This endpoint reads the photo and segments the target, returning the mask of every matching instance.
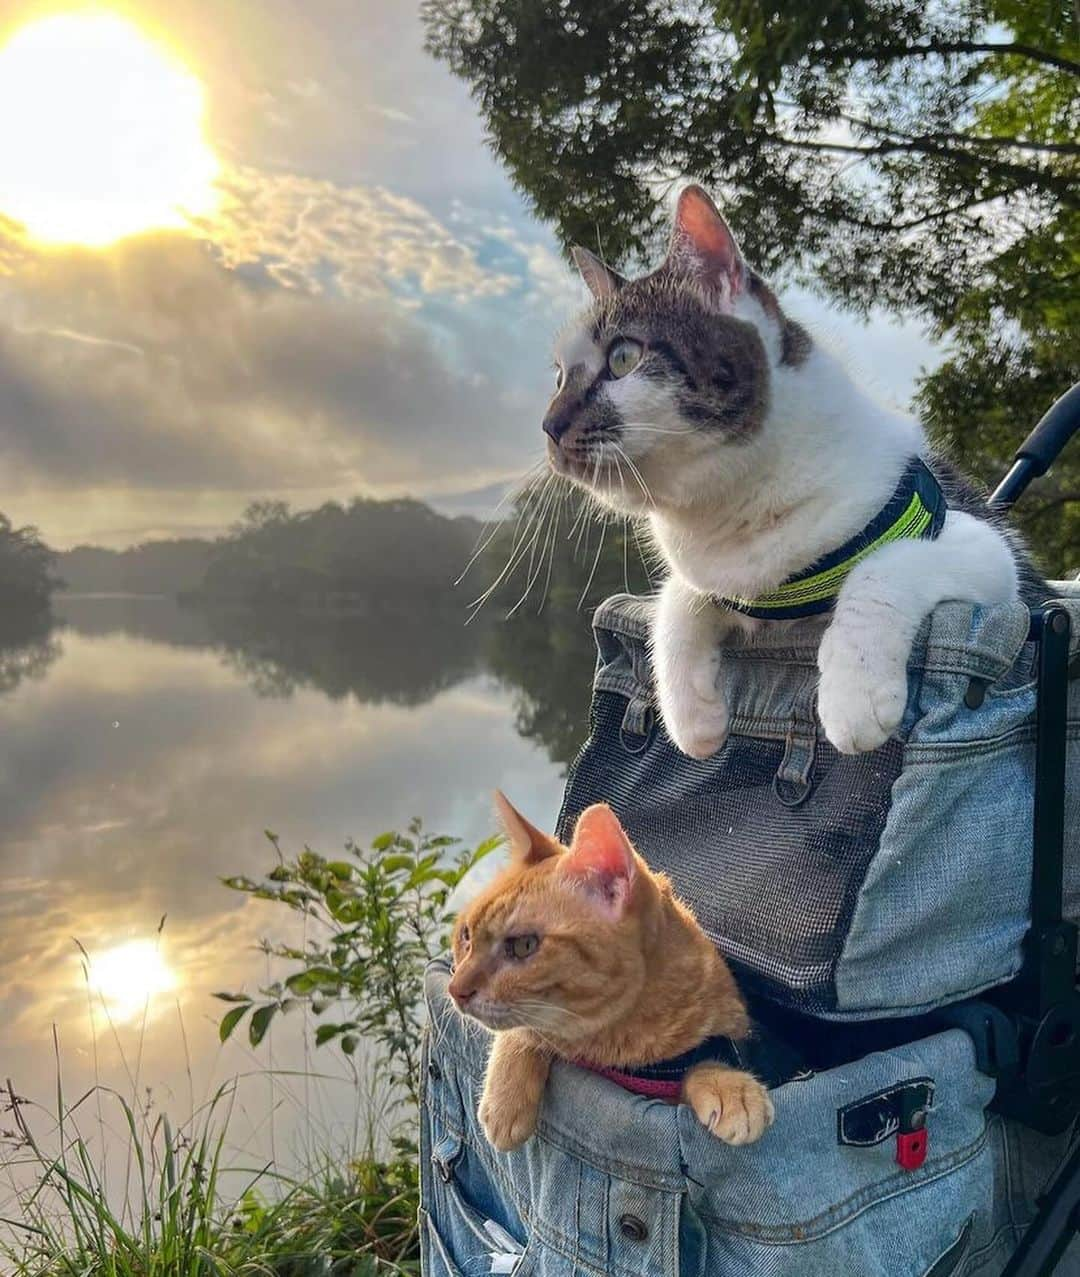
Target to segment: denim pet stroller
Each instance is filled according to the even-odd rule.
[[[610,801],[651,866],[665,871],[735,968],[761,1030],[797,1047],[805,1067],[773,1091],[776,1123],[758,1144],[733,1149],[710,1137],[687,1108],[643,1099],[569,1064],[553,1069],[536,1136],[514,1153],[490,1149],[476,1119],[488,1039],[475,1025],[466,1031],[446,998],[447,967],[432,967],[421,1156],[423,1270],[432,1277],[502,1273],[523,1277],[962,1277],[975,1274],[1079,1273],[1080,1151],[1071,1138],[1080,1108],[1080,1002],[1075,985],[1080,907],[1080,678],[1080,586],[1064,581],[1043,607],[943,605],[925,622],[909,666],[909,703],[897,736],[871,755],[841,757],[820,734],[814,707],[819,618],[777,628],[725,652],[724,675],[734,730],[721,754],[700,763],[678,753],[655,718],[646,640],[651,604],[625,595],[606,601],[593,618],[599,652],[590,736],[570,774],[558,829],[565,839],[579,811],[596,800]],[[1079,385],[1039,423],[991,501],[1008,507],[1080,426]]]

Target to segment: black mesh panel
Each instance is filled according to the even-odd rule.
[[[570,774],[559,824],[559,836],[568,840],[578,813],[593,802],[606,801],[617,811],[635,845],[653,868],[668,873],[679,896],[693,908],[707,933],[731,960],[747,990],[802,1011],[829,1011],[836,1007],[834,974],[860,887],[885,827],[892,785],[901,768],[903,746],[895,741],[870,754],[843,757],[819,738],[814,756],[809,797],[797,807],[782,802],[773,785],[785,751],[784,742],[733,735],[717,757],[699,762],[680,754],[659,726],[646,739],[621,736],[627,699],[611,691],[598,691],[594,699],[591,736]]]

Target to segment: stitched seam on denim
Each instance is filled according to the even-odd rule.
[[[999,736],[990,738],[978,738],[966,741],[909,742],[905,754],[919,757],[915,761],[939,761],[958,754],[981,754],[1001,752],[1018,745],[1027,745],[1033,743],[1035,738],[1035,723],[1032,721]],[[1080,739],[1080,721],[1072,720],[1066,724],[1066,741],[1074,742]]]
[[[428,1238],[429,1247],[437,1250],[448,1272],[453,1273],[460,1273],[460,1267],[454,1263],[447,1249],[444,1241],[438,1232],[428,1212],[421,1209],[426,1225],[425,1234]]]
[[[767,1244],[780,1245],[797,1245],[817,1240],[843,1226],[875,1206],[939,1180],[973,1161],[987,1144],[985,1125],[982,1134],[970,1144],[925,1165],[926,1174],[902,1171],[874,1185],[862,1188],[816,1217],[790,1226],[758,1225],[750,1221],[733,1221],[712,1214],[704,1204],[697,1206],[698,1213],[721,1231]],[[893,1191],[882,1191],[883,1185],[896,1185]],[[825,1225],[811,1232],[818,1225]]]
[[[664,1176],[663,1172],[640,1164],[605,1159],[593,1150],[578,1144],[564,1132],[541,1120],[536,1130],[553,1146],[578,1158],[595,1169],[622,1179],[630,1179],[637,1184],[662,1191],[679,1192],[683,1186],[682,1175]],[[453,1133],[477,1152],[482,1151],[467,1132],[459,1130],[453,1118],[440,1108],[439,1117]],[[458,1057],[464,1065],[468,1066],[468,1061]],[[444,1048],[449,1055],[454,1053]]]
[[[954,1277],[960,1270],[961,1265],[969,1254],[969,1247],[975,1224],[976,1212],[972,1211],[968,1216],[958,1236],[934,1259],[921,1277],[932,1277],[945,1260],[953,1260],[944,1271],[944,1277]]]
[[[556,1252],[568,1260],[574,1261],[575,1257],[569,1248],[575,1246],[575,1241],[547,1221],[539,1221],[534,1219],[531,1226],[536,1230],[536,1234],[546,1247]],[[599,1273],[601,1277],[612,1277],[619,1274],[623,1277],[640,1277],[641,1268],[630,1268],[622,1264],[611,1255],[609,1246],[604,1269],[597,1269],[586,1261],[576,1260],[584,1267],[589,1267],[590,1271]],[[610,1224],[607,1214],[607,1197],[605,1193],[605,1224],[604,1235],[606,1239]],[[665,1206],[663,1210],[665,1215],[672,1214]],[[625,1175],[614,1177],[625,1179]],[[637,1185],[637,1181],[629,1181]]]
[[[1000,1249],[1003,1240],[1008,1241],[1010,1246],[1014,1246],[1017,1242],[1021,1233],[1008,1224],[1003,1224],[993,1235],[991,1239],[987,1244],[972,1252],[966,1258],[960,1272],[964,1276],[973,1273],[994,1257],[994,1252]],[[1008,1234],[1014,1234],[1011,1238]]]
[[[966,740],[940,741],[931,742],[909,741],[905,749],[905,766],[909,757],[914,761],[936,761],[960,754],[982,755],[998,753],[1033,742],[1035,737],[1035,722],[1029,722],[994,737],[983,737]]]
[[[609,1277],[615,1271],[627,1277],[640,1277],[639,1273],[612,1261],[610,1257],[581,1258],[580,1238],[572,1239],[548,1221],[534,1213],[531,1201],[523,1196],[498,1165],[490,1163],[484,1156],[484,1152],[467,1132],[458,1131],[454,1123],[443,1111],[439,1117],[453,1134],[479,1157],[485,1172],[511,1202],[530,1233],[525,1246],[528,1255],[534,1237],[550,1249],[601,1277]],[[669,1193],[678,1191],[645,1183],[639,1178],[628,1179],[626,1165],[619,1163],[615,1172],[593,1167],[635,1185]],[[608,1230],[607,1203],[605,1195],[603,1235],[606,1239]],[[536,1135],[557,1147],[556,1142],[546,1139],[539,1127]],[[599,1263],[607,1264],[605,1268],[595,1267]],[[569,1250],[572,1245],[576,1254]]]

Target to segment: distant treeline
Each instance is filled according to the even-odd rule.
[[[621,523],[602,525],[581,510],[572,494],[557,508],[534,494],[523,496],[501,521],[487,527],[474,518],[444,516],[416,499],[381,501],[364,498],[293,512],[284,501],[264,500],[252,503],[226,534],[213,540],[192,538],[149,541],[121,551],[83,545],[54,557],[42,547],[48,565],[54,558],[65,589],[78,594],[166,594],[197,606],[270,612],[285,607],[291,612],[365,615],[373,610],[415,610],[447,606],[465,612],[486,595],[482,610],[487,617],[542,611],[552,620],[588,610],[613,590],[648,588],[636,539]]]
[[[330,502],[313,510],[292,512],[284,501],[264,500],[249,505],[241,520],[219,539],[152,540],[120,551],[82,545],[60,556],[60,567],[67,589],[81,593],[161,593],[177,595],[193,603],[263,609],[279,606],[335,610],[373,604],[392,606],[396,601],[447,601],[483,526],[470,518],[447,518],[416,500],[377,501],[358,497],[346,505]]]
[[[202,584],[215,550],[216,542],[206,539],[185,538],[144,542],[120,551],[91,545],[81,545],[58,556],[60,572],[66,589],[76,593],[175,594],[198,588]]]

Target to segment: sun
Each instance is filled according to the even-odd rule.
[[[155,942],[143,939],[126,942],[95,956],[90,960],[87,977],[90,989],[114,1021],[129,1021],[142,1012],[154,995],[166,992],[176,987],[176,978]]]
[[[202,132],[203,86],[170,53],[125,19],[105,12],[77,12],[37,19],[18,29],[0,49],[0,214],[20,224],[39,243],[103,247],[131,234],[157,229],[184,228],[192,218],[212,213],[218,201],[214,183],[220,167]]]

